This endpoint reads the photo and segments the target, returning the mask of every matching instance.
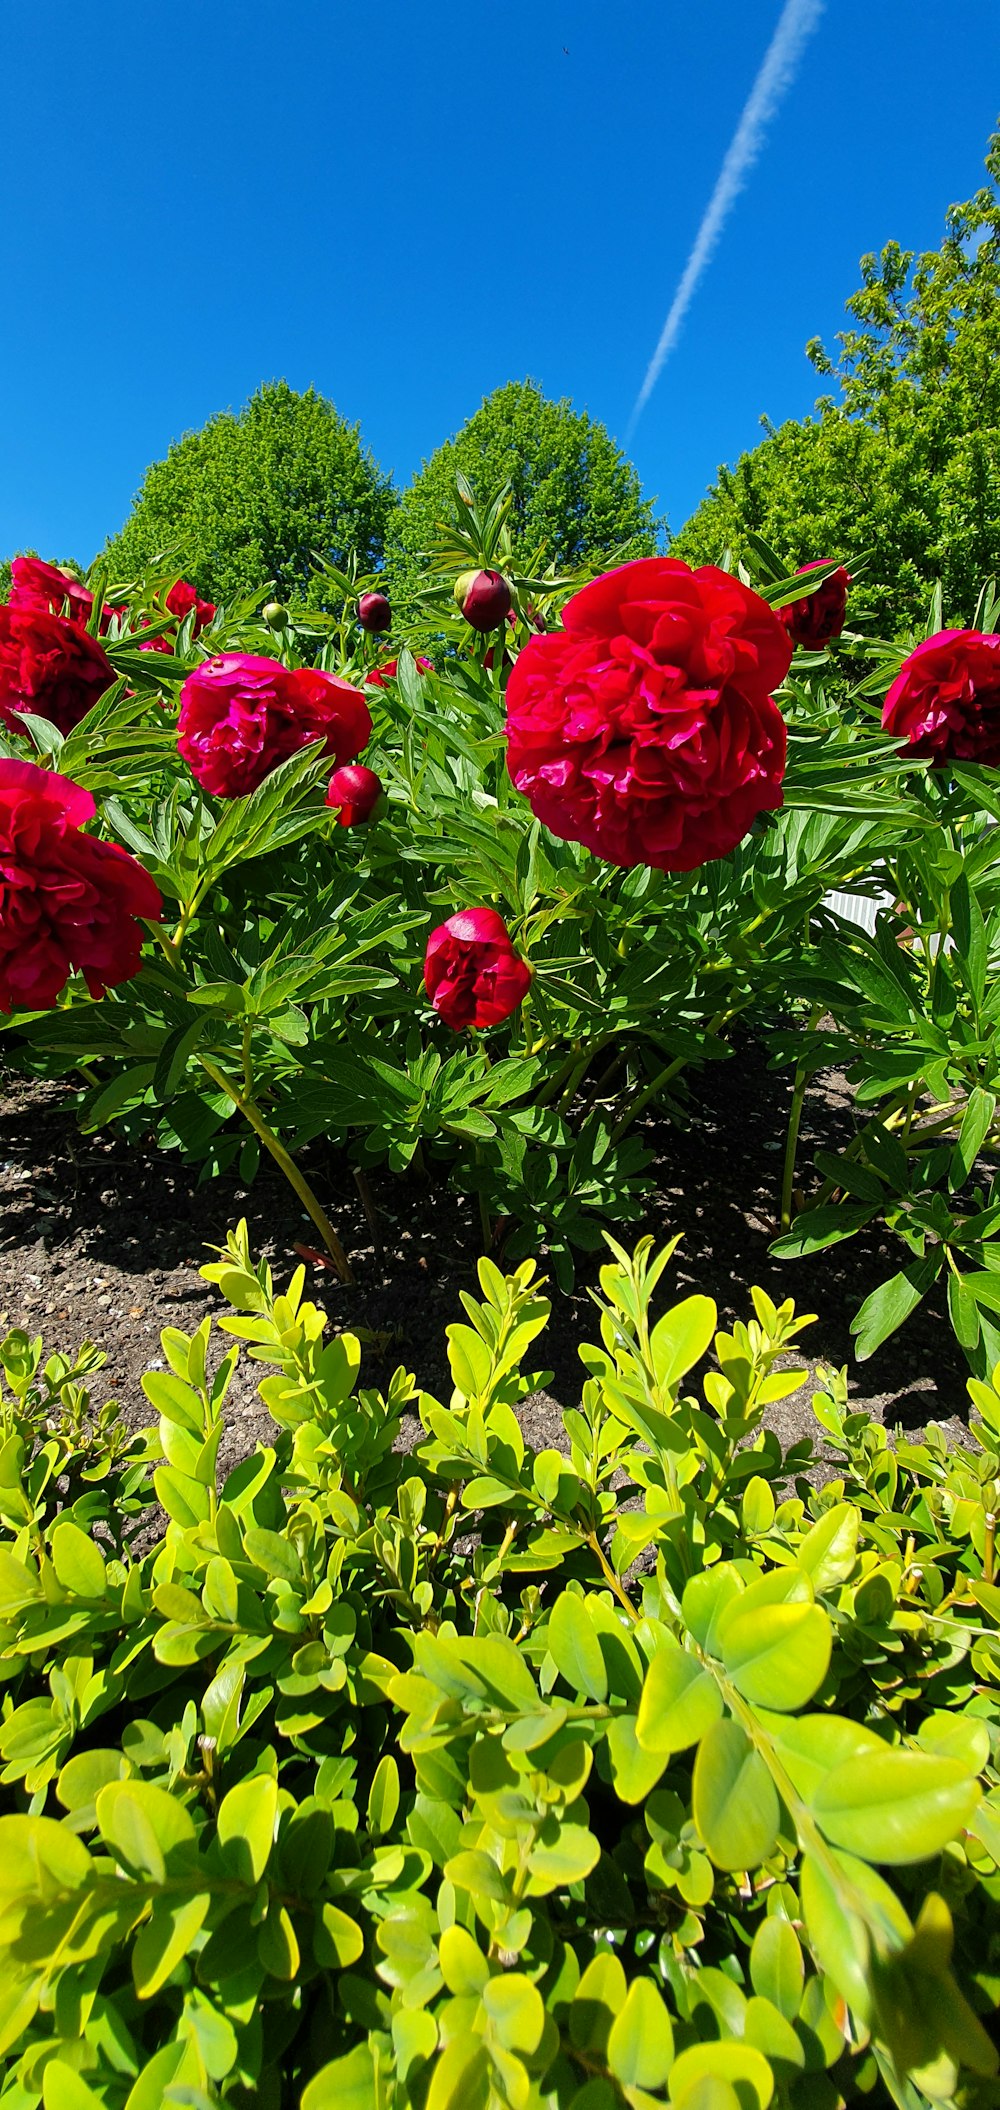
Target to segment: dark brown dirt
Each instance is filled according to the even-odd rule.
[[[162,1364],[159,1333],[168,1324],[190,1331],[221,1302],[197,1272],[232,1221],[247,1216],[253,1252],[268,1256],[280,1282],[296,1266],[295,1241],[314,1242],[313,1230],[281,1177],[267,1167],[248,1192],[233,1175],[200,1185],[192,1168],[110,1134],[80,1136],[64,1088],[9,1075],[0,1107],[0,1315],[65,1350],[89,1337],[109,1358],[96,1396],[114,1395],[135,1423],[153,1418],[141,1390],[141,1374]],[[931,1420],[960,1423],[967,1409],[966,1371],[940,1302],[929,1300],[868,1364],[854,1364],[848,1322],[866,1293],[900,1265],[902,1249],[890,1239],[859,1237],[806,1261],[778,1264],[767,1253],[775,1222],[790,1079],[770,1071],[762,1048],[749,1041],[728,1062],[714,1064],[694,1082],[690,1125],[682,1130],[660,1120],[644,1132],[656,1158],[656,1187],[644,1223],[618,1233],[628,1246],[645,1229],[660,1242],[680,1231],[684,1241],[664,1281],[675,1297],[696,1288],[717,1298],[722,1324],[750,1314],[750,1283],[820,1316],[806,1337],[809,1364],[849,1365],[854,1405],[913,1432]],[[366,1381],[379,1385],[401,1361],[437,1396],[449,1396],[444,1329],[460,1313],[458,1291],[474,1287],[479,1221],[474,1203],[441,1187],[376,1174],[372,1180],[384,1247],[378,1254],[346,1159],[316,1146],[304,1162],[352,1257],[358,1284],[346,1289],[325,1269],[310,1267],[310,1289],[337,1326],[363,1332]],[[539,1447],[561,1440],[558,1407],[578,1400],[581,1374],[575,1345],[593,1334],[596,1318],[588,1293],[602,1256],[585,1259],[574,1295],[559,1297],[538,1357],[553,1369],[549,1389],[526,1404],[522,1417],[528,1441]],[[799,1176],[808,1184],[811,1149],[852,1132],[851,1092],[837,1072],[828,1072],[809,1092],[803,1126]],[[254,1390],[258,1371],[245,1360],[230,1391],[223,1465],[227,1469],[274,1428]],[[767,1417],[786,1442],[816,1431],[808,1383]]]

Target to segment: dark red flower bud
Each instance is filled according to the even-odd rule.
[[[392,618],[391,608],[388,600],[384,594],[374,591],[364,593],[360,598],[357,607],[357,616],[362,629],[371,634],[380,634],[390,630]]]
[[[364,764],[345,764],[336,770],[330,778],[325,803],[332,808],[337,809],[338,826],[351,827],[368,821],[375,816],[376,810],[384,799],[384,788],[378,775]]]
[[[775,611],[794,644],[819,650],[842,633],[846,616],[847,595],[851,580],[845,568],[841,565],[821,583],[812,594]],[[799,567],[799,573],[805,573],[819,568],[828,560],[820,559]]]
[[[465,619],[479,632],[486,633],[499,627],[509,614],[512,604],[510,589],[502,575],[494,569],[464,572],[455,583],[454,598]]]
[[[527,993],[532,977],[528,964],[516,953],[505,925],[497,911],[483,907],[459,911],[431,933],[426,950],[424,972],[425,987],[436,1012],[452,1030],[481,1029],[502,1022],[518,1008]]]

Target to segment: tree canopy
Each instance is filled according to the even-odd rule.
[[[393,486],[361,444],[358,427],[347,424],[331,402],[311,389],[299,394],[282,381],[262,386],[239,413],[221,412],[171,446],[165,458],[148,467],[128,521],[106,550],[115,571],[124,577],[166,550],[176,555],[178,569],[207,597],[223,601],[273,580],[280,594],[304,597],[309,591],[315,550],[339,564],[355,549],[364,570],[379,564],[387,522],[394,502]]]
[[[516,564],[551,561],[564,566],[651,554],[657,546],[658,526],[651,501],[643,497],[637,472],[600,423],[575,410],[568,399],[551,400],[531,381],[508,383],[492,392],[455,436],[442,444],[422,467],[402,497],[387,539],[387,566],[397,596],[417,584],[420,554],[431,545],[437,525],[454,513],[456,471],[462,471],[479,494],[490,497],[509,481],[513,496],[510,523]]]
[[[672,544],[672,552],[696,563],[713,560],[726,545],[741,555],[750,528],[795,562],[865,553],[869,560],[858,591],[890,632],[922,618],[933,582],[942,580],[947,621],[971,621],[980,582],[1000,568],[1000,132],[991,141],[986,164],[988,183],[970,200],[949,209],[940,249],[916,255],[893,242],[861,260],[862,286],[846,304],[853,325],[840,335],[834,357],[815,339],[806,349],[817,372],[835,384],[835,391],[818,399],[815,416],[770,427],[764,440],[731,468],[720,467],[717,482]]]

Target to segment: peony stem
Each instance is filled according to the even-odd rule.
[[[226,1094],[260,1139],[295,1191],[317,1229],[332,1259],[339,1278],[347,1285],[353,1284],[354,1278],[345,1250],[336,1232],[308,1182],[289,1152],[268,1126],[255,1103],[204,1054],[199,1054],[199,1061],[216,1086]]]

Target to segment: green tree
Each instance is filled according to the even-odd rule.
[[[862,288],[845,304],[853,325],[838,336],[839,353],[832,358],[817,339],[806,348],[816,371],[836,384],[836,392],[818,399],[815,417],[771,427],[758,447],[718,473],[718,481],[675,540],[671,551],[694,562],[711,561],[726,544],[740,554],[752,528],[794,561],[864,552],[870,559],[860,590],[888,631],[922,618],[931,584],[941,579],[950,620],[971,620],[980,581],[1000,568],[1000,137],[991,139],[986,165],[988,181],[970,201],[950,207],[940,249],[914,256],[894,242],[861,260]]]
[[[420,556],[431,544],[436,526],[454,514],[456,471],[462,471],[480,495],[493,495],[508,481],[514,494],[510,521],[516,563],[526,565],[539,557],[563,566],[648,555],[657,547],[659,525],[650,500],[643,498],[637,473],[600,423],[573,409],[570,400],[552,401],[531,381],[508,383],[494,391],[453,438],[443,443],[424,464],[401,499],[388,539],[387,564],[397,597],[405,600],[421,579]]]
[[[220,413],[170,447],[165,459],[149,466],[127,523],[106,549],[115,574],[125,577],[167,550],[176,557],[179,570],[205,594],[221,602],[273,580],[280,594],[317,597],[321,590],[313,574],[312,553],[317,550],[339,564],[355,549],[363,569],[370,570],[380,562],[386,527],[394,502],[393,486],[332,403],[311,389],[301,394],[280,382],[262,386],[238,414]]]

